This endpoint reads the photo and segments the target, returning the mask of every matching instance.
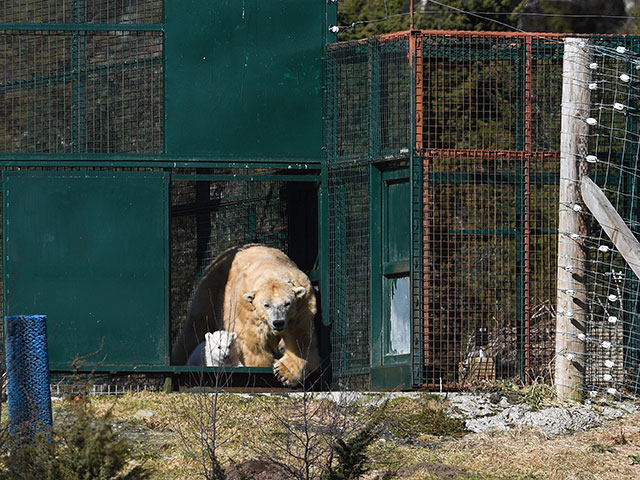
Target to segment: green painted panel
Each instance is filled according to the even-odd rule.
[[[411,245],[410,238],[410,186],[408,177],[399,180],[385,181],[386,187],[384,192],[385,198],[385,206],[386,221],[385,230],[386,234],[385,257],[385,262],[398,262],[403,261],[407,262],[410,258],[410,249]]]
[[[411,366],[407,364],[403,365],[399,364],[399,365],[376,367],[371,368],[371,380],[372,388],[379,390],[394,390],[394,391],[411,389],[412,385],[411,380]]]
[[[51,369],[66,369],[77,355],[84,355],[98,350],[104,337],[103,351],[87,362],[107,365],[168,365],[167,266],[168,231],[167,224],[168,177],[164,174],[151,172],[4,172],[5,309],[8,314],[47,314],[48,320],[49,354]]]
[[[276,1],[241,0],[173,0],[165,3],[166,136],[166,151],[171,154],[205,154],[226,157],[295,158],[322,159],[322,58],[326,39],[325,16],[325,2],[321,0]]]

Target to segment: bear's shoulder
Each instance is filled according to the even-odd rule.
[[[310,283],[307,276],[296,265],[293,261],[280,250],[262,245],[256,244],[252,244],[242,247],[237,251],[229,276],[229,280],[233,281],[236,279],[258,285],[268,280],[277,280],[282,282],[291,283],[297,286],[303,286],[307,287]]]

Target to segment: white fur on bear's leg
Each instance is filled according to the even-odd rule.
[[[206,366],[243,366],[239,359],[238,349],[236,343],[237,337],[236,333],[223,330],[212,332],[205,333],[205,340],[204,357]]]

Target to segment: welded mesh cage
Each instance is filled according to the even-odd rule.
[[[411,140],[411,73],[409,67],[409,38],[404,34],[328,46],[327,63],[327,158],[329,201],[329,319],[331,326],[331,354],[333,381],[338,388],[366,388],[370,387],[371,313],[370,291],[371,285],[371,247],[369,238],[371,201],[370,163],[377,161],[392,161],[408,157]]]
[[[317,269],[318,231],[317,183],[302,176],[297,177],[278,175],[275,170],[263,169],[251,176],[242,171],[215,169],[209,175],[200,171],[198,175],[192,173],[178,174],[171,183],[171,223],[170,228],[171,250],[171,298],[170,311],[172,344],[187,314],[190,298],[204,270],[219,254],[231,248],[251,243],[259,243],[280,249],[289,255],[299,268],[313,277],[312,271]]]
[[[117,0],[91,2],[71,0],[52,2],[5,2],[0,8],[0,22],[6,25],[0,32],[0,113],[5,120],[0,126],[0,151],[28,153],[157,153],[162,151],[164,142],[162,98],[163,86],[162,29],[156,24],[162,21],[162,1],[128,2]]]
[[[363,244],[345,233],[357,231],[365,217],[341,198],[341,187],[358,170],[358,183],[373,191],[371,169],[392,168],[393,160],[407,158],[412,177],[411,198],[405,212],[412,217],[412,362],[414,386],[451,387],[516,378],[528,381],[550,381],[554,355],[556,241],[562,50],[561,36],[448,32],[407,32],[355,42],[339,43],[328,48],[327,148],[331,214],[330,241],[332,303],[333,361],[346,364],[346,357],[359,358],[364,370],[370,355],[346,344],[349,336],[369,338],[371,326],[382,320],[363,308],[353,315],[337,300],[348,275],[338,252],[348,252]],[[370,205],[367,223],[377,216],[378,200],[357,196]],[[377,254],[360,248],[362,266]],[[369,224],[361,234],[380,236]],[[378,73],[394,71],[390,78]],[[337,369],[347,375],[348,369]]]
[[[426,221],[430,234],[426,245],[431,273],[425,301],[429,302],[427,323],[428,347],[425,354],[425,383],[457,385],[501,378],[550,380],[554,346],[555,269],[558,155],[560,111],[557,104],[561,91],[561,44],[556,38],[460,34],[448,36],[429,34],[424,36],[422,48],[424,77],[423,128],[424,147],[428,154],[425,160]],[[488,369],[478,374],[478,358],[487,358]]]

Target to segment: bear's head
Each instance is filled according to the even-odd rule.
[[[210,366],[221,366],[229,364],[232,359],[232,346],[237,337],[237,333],[223,330],[212,332],[207,332],[205,335],[205,365]]]
[[[307,289],[303,286],[296,286],[291,283],[272,279],[257,287],[255,291],[247,292],[243,294],[243,298],[252,305],[260,319],[266,323],[274,334],[278,334],[286,330],[289,325],[291,319],[295,316],[298,301],[306,295]]]

